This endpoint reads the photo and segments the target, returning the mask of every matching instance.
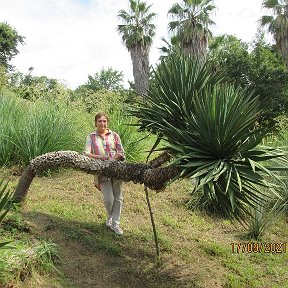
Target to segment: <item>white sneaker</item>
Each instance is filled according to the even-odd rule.
[[[121,229],[119,225],[113,226],[111,224],[110,228],[118,235],[122,235],[123,234],[123,230]]]

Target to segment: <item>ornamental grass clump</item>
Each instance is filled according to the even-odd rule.
[[[0,94],[0,166],[6,165],[12,162],[15,155],[15,148],[13,140],[16,131],[20,123],[22,123],[23,107],[18,99],[12,95],[6,95]]]
[[[137,117],[140,130],[147,130],[159,135],[155,147],[161,139],[166,143],[162,149],[169,152],[174,158],[170,165],[177,165],[180,169],[178,174],[173,180],[181,178],[188,178],[195,179],[195,185],[193,193],[198,195],[198,204],[202,206],[216,211],[228,217],[243,219],[245,214],[249,213],[249,208],[264,204],[267,199],[273,194],[279,196],[277,192],[278,186],[268,179],[276,177],[275,170],[265,166],[268,160],[278,158],[285,162],[287,167],[286,153],[275,148],[265,147],[260,145],[263,138],[271,131],[271,127],[258,127],[257,120],[261,112],[257,98],[245,90],[224,83],[222,75],[211,69],[208,64],[186,56],[174,56],[163,60],[154,72],[154,77],[144,102],[139,101],[135,107],[131,109],[131,114]]]
[[[27,165],[31,159],[48,152],[63,150],[75,150],[80,151],[81,147],[77,137],[75,124],[71,114],[65,106],[56,107],[56,106],[45,101],[38,101],[40,102],[31,103],[30,112],[25,115],[21,129],[18,129],[13,140],[18,153],[19,159]]]
[[[48,242],[44,240],[39,240],[33,239],[33,243],[27,239],[20,240],[18,235],[18,239],[14,241],[14,249],[5,250],[5,252],[0,255],[0,287],[12,287],[10,283],[24,282],[29,275],[30,277],[33,272],[37,271],[41,273],[45,272],[58,271],[55,266],[55,261],[59,259],[59,254],[58,247],[54,243]]]
[[[71,150],[82,151],[83,147],[83,127],[77,124],[77,115],[65,104],[59,103],[56,105],[45,100],[38,100],[35,102],[21,99],[14,95],[6,95],[0,95],[0,166],[20,164],[28,164],[30,160],[42,154],[49,152],[63,150]]]

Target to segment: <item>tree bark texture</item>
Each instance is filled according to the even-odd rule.
[[[284,6],[284,14],[281,14],[276,17],[274,21],[276,30],[274,33],[274,39],[276,43],[276,45],[279,51],[282,56],[286,66],[286,69],[288,69],[288,26],[287,22],[288,16],[288,9],[287,0]]]
[[[133,74],[135,83],[135,87],[136,93],[142,96],[144,96],[145,95],[148,88],[149,72],[149,47],[141,45],[135,45],[129,49],[131,56],[133,68]]]
[[[283,32],[282,34],[278,35],[275,36],[276,46],[278,47],[279,51],[282,56],[285,63],[287,70],[288,68],[288,34],[287,36],[288,32],[287,30],[285,35]]]
[[[203,33],[199,32],[194,32],[194,33],[190,40],[188,41],[183,40],[181,43],[181,46],[183,50],[183,53],[188,56],[189,55],[196,57],[201,61],[205,61],[207,56],[207,49],[208,43],[207,38]]]
[[[176,166],[158,167],[168,161],[170,157],[168,154],[164,153],[154,160],[150,161],[148,164],[128,163],[116,161],[106,161],[93,159],[74,151],[59,151],[44,154],[33,159],[24,171],[20,179],[13,196],[13,202],[18,203],[24,201],[31,183],[37,173],[53,168],[64,167],[68,167],[88,173],[106,177],[120,179],[126,182],[132,181],[135,183],[145,184],[149,188],[155,190],[160,190],[164,188],[167,181],[169,181],[179,173],[179,168]]]

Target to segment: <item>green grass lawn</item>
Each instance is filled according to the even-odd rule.
[[[14,225],[13,229],[1,229],[1,237],[13,239],[16,246],[28,247],[37,241],[56,244],[58,256],[53,259],[55,268],[48,269],[36,263],[26,277],[8,278],[9,268],[2,273],[16,287],[74,287],[78,288],[93,287],[156,287],[261,287],[288,287],[288,246],[284,254],[284,245],[281,253],[249,252],[246,245],[257,241],[245,238],[245,230],[238,224],[222,219],[214,219],[198,212],[189,211],[185,204],[189,198],[190,183],[186,181],[174,183],[163,192],[157,193],[150,191],[150,195],[159,237],[161,258],[157,260],[152,230],[143,186],[130,183],[123,184],[125,193],[122,226],[125,235],[117,236],[105,226],[105,212],[100,193],[93,186],[93,176],[69,170],[60,173],[53,173],[48,177],[36,177],[30,189],[25,203],[16,214],[10,214],[11,221],[19,222],[18,228]],[[288,244],[288,230],[287,219],[281,218],[270,229],[258,243],[275,243],[282,242]],[[13,254],[13,250],[1,250],[1,257],[7,259],[7,253]],[[10,184],[16,186],[19,176],[11,176]],[[28,229],[19,229],[26,225]],[[21,248],[14,248],[15,253]]]

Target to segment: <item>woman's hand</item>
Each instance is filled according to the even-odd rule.
[[[113,156],[113,158],[111,159],[118,161],[118,160],[122,160],[122,158],[123,158],[121,154],[117,153]]]

